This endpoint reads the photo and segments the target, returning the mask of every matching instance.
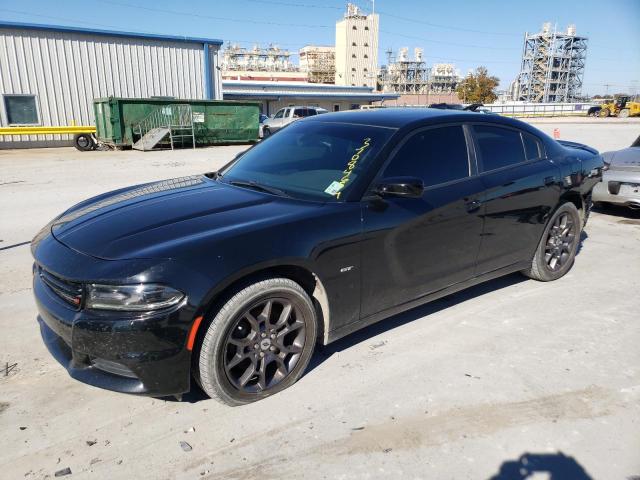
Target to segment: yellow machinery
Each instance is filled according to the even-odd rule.
[[[632,116],[640,116],[640,102],[630,101],[630,97],[626,96],[621,96],[612,102],[603,104],[599,114],[600,117],[616,116],[622,118],[626,118]]]

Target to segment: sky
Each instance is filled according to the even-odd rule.
[[[484,66],[501,81],[500,88],[506,88],[519,72],[524,32],[538,32],[547,20],[564,32],[569,24],[576,24],[577,34],[589,37],[583,92],[589,95],[620,92],[640,93],[640,0],[437,0],[376,0],[374,9],[380,16],[379,64],[386,63],[386,51],[407,47],[411,53],[415,47],[423,48],[426,63],[454,63],[463,75],[479,66]],[[263,45],[272,43],[296,53],[304,45],[333,45],[335,41],[335,22],[343,16],[346,2],[336,0],[104,0],[0,0],[0,20],[73,26],[91,28],[215,38],[249,47],[256,43]],[[366,11],[371,11],[371,0],[356,0],[357,4]]]

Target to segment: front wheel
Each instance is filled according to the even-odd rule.
[[[271,132],[269,128],[268,127],[264,127],[263,130],[263,139],[266,138],[268,138],[271,134]]]
[[[530,268],[521,272],[527,276],[538,281],[551,281],[562,277],[570,270],[574,262],[580,240],[581,230],[581,222],[578,210],[573,203],[565,203],[557,209],[547,225],[537,248]]]
[[[200,351],[198,369],[199,384],[210,397],[232,406],[250,403],[278,392],[292,385],[302,376],[312,356],[317,334],[317,326],[315,310],[309,297],[299,284],[287,278],[270,278],[255,283],[239,291],[229,299],[213,318],[203,339]]]
[[[607,108],[603,108],[598,112],[598,116],[602,118],[609,117],[610,113],[610,112]]]

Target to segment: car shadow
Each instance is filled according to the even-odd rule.
[[[348,335],[328,345],[318,347],[307,369],[308,374],[336,353],[342,351],[369,340],[374,337],[421,318],[492,292],[529,280],[519,273],[515,273],[492,280],[483,283],[455,293],[385,319]]]
[[[580,241],[577,247],[576,252],[576,256],[578,256],[580,254],[583,247],[584,241],[589,237],[588,233],[584,230],[582,230],[580,236]]]
[[[491,280],[449,295],[393,316],[361,329],[325,346],[318,345],[304,375],[307,375],[333,355],[337,353],[369,340],[374,337],[416,320],[467,301],[520,283],[529,279],[519,273],[514,273]],[[191,390],[180,398],[172,397],[162,397],[161,399],[167,401],[179,401],[193,403],[210,399],[200,388],[193,379]],[[576,256],[580,254],[584,241],[588,238],[588,234],[583,230],[580,236],[580,242],[576,252]]]
[[[552,480],[593,480],[593,477],[589,475],[586,471],[573,457],[567,456],[563,453],[559,451],[558,453],[545,453],[539,454],[529,453],[525,453],[515,460],[504,461],[495,475],[491,476],[488,480],[522,480],[534,478],[538,478],[538,474],[548,474],[543,477]]]
[[[640,209],[634,209],[618,205],[610,204],[599,204],[593,207],[591,211],[610,216],[620,217],[621,219],[636,220],[640,220]],[[633,224],[640,224],[640,222],[633,222]]]
[[[336,353],[367,341],[371,338],[410,322],[435,313],[468,300],[526,281],[526,277],[518,273],[515,273],[489,281],[447,296],[386,319],[350,334],[326,346],[318,345],[309,365],[306,370],[305,376]],[[209,398],[193,379],[191,390],[180,397],[169,396],[157,398],[164,401],[171,402],[180,401],[190,403],[196,403]]]

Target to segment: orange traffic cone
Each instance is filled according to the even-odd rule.
[[[556,127],[553,131],[553,138],[555,139],[559,139],[560,137],[560,130],[557,128]]]

